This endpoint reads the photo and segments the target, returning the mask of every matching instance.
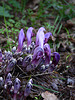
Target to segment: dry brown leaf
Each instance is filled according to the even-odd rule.
[[[58,98],[53,94],[47,91],[45,93],[44,91],[41,95],[44,99],[42,100],[58,100]]]
[[[71,18],[73,19],[67,20],[67,24],[71,25],[75,25],[75,18]]]

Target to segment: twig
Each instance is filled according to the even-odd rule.
[[[18,65],[16,66],[24,73],[22,74],[26,74]]]
[[[32,75],[31,76],[32,77],[35,77],[45,75],[51,74],[53,72],[48,72],[40,74]],[[29,76],[25,76],[21,78],[26,78],[30,77],[30,74]]]

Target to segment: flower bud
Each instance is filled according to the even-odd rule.
[[[32,27],[28,28],[26,35],[27,37],[27,46],[31,45],[31,38],[33,34],[32,30],[33,32],[33,27]]]
[[[49,32],[45,34],[45,41],[43,42],[47,43],[47,42],[52,35],[52,34],[53,33]]]
[[[40,59],[44,58],[43,57],[43,49],[40,47],[36,47],[34,51],[34,52],[32,60],[32,64],[34,65],[38,65],[40,63]]]
[[[13,53],[17,52],[16,51],[16,47],[13,47],[12,50]]]
[[[0,87],[1,89],[4,83],[4,81],[2,77],[0,77]]]
[[[30,63],[32,59],[32,55],[29,54],[29,55],[24,58],[23,63],[23,67],[25,67],[30,64]]]
[[[22,49],[23,43],[25,39],[25,35],[23,29],[21,29],[18,37],[18,45],[17,52],[20,52]]]
[[[17,63],[16,59],[12,58],[14,59],[10,59],[12,60],[8,63],[8,65],[6,69],[7,72],[12,71],[12,70],[16,64]]]
[[[44,50],[45,58],[45,64],[49,64],[50,63],[51,55],[51,51],[50,47],[48,43],[47,42],[44,46]]]
[[[43,27],[39,28],[39,29],[36,36],[36,43],[37,47],[38,45],[43,49],[44,40],[45,38],[44,33],[45,29],[46,28]]]
[[[5,84],[9,83],[7,82],[10,81],[11,81],[12,75],[11,73],[8,73],[7,78],[6,76]]]
[[[32,87],[32,83],[33,83],[32,79],[30,79],[26,86],[24,93],[25,98],[26,97],[30,94]]]
[[[17,93],[20,88],[20,85],[21,81],[17,78],[15,79],[14,88],[14,94],[18,94]]]
[[[55,67],[58,63],[60,59],[60,57],[59,53],[55,52],[51,53],[53,54],[53,58],[52,65],[53,63]]]

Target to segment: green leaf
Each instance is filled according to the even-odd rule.
[[[9,34],[11,31],[12,30],[8,30]]]
[[[21,19],[21,23],[25,25],[27,24],[26,20]]]
[[[16,22],[12,19],[9,19],[8,21],[14,24]]]
[[[6,10],[12,10],[12,8],[8,5],[5,3],[4,2],[4,6]]]
[[[7,25],[11,27],[13,27],[13,24],[9,22],[7,22]]]
[[[15,29],[15,32],[19,32],[19,29]]]
[[[11,15],[10,15],[8,10],[7,10],[1,6],[0,7],[0,16],[10,17],[14,17]]]
[[[32,85],[38,88],[40,88],[46,90],[51,91],[55,93],[59,93],[60,92],[52,89],[50,89],[45,87],[35,84]]]
[[[4,34],[4,32],[5,32],[3,28],[1,30],[0,28],[0,33]]]
[[[21,24],[20,22],[16,22],[15,27],[18,28],[22,25]]]
[[[39,98],[35,97],[36,100],[39,100],[37,99]]]
[[[12,5],[13,5],[13,7],[17,8],[21,8],[20,3],[15,0],[8,0],[8,3]]]

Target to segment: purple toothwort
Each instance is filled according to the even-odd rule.
[[[53,63],[55,67],[58,63],[60,59],[60,57],[59,53],[55,52],[51,53],[53,54],[53,58],[52,65]]]
[[[45,64],[49,64],[50,63],[51,55],[51,51],[50,47],[48,43],[47,42],[44,46],[44,50],[45,58]]]
[[[43,49],[44,40],[45,38],[44,33],[45,29],[46,28],[43,27],[39,28],[39,29],[36,36],[36,46],[38,46],[38,45]]]
[[[7,81],[11,81],[12,75],[11,73],[8,73],[6,78],[5,83],[6,84],[9,82]]]
[[[4,88],[7,89],[8,94],[12,86],[12,82],[11,77],[12,79],[12,74],[10,73],[8,73],[6,78]]]
[[[8,64],[6,69],[6,73],[11,72],[9,71],[13,71],[12,70],[16,64],[17,63],[16,59],[12,58]]]
[[[29,28],[28,29],[26,34],[27,38],[27,45],[28,47],[31,43],[31,37],[33,36],[33,32],[32,32],[34,28],[32,27],[31,27]]]
[[[52,35],[52,34],[53,33],[49,32],[45,34],[45,43],[47,43],[47,42]]]
[[[40,46],[35,48],[32,60],[32,64],[37,65],[40,63],[41,58],[43,58],[43,50]]]
[[[29,55],[25,57],[23,61],[23,66],[24,68],[28,66],[30,63],[32,59],[32,55]]]
[[[3,77],[0,77],[0,88],[2,88],[4,83]]]
[[[20,85],[21,81],[17,78],[15,79],[14,88],[14,95],[13,100],[17,100],[17,96],[16,98],[18,92],[20,88]]]
[[[32,79],[30,79],[26,86],[24,93],[25,100],[26,98],[30,93],[32,88],[32,83],[33,83]]]
[[[18,37],[18,45],[17,52],[20,52],[22,49],[23,43],[25,39],[25,35],[23,29],[21,29]]]
[[[60,59],[60,57],[59,53],[55,52],[51,53],[54,55],[52,55],[53,59],[50,64],[49,67],[48,71],[50,72],[51,70],[51,72],[55,70],[53,69],[57,68],[55,67],[58,63]]]
[[[0,64],[2,61],[2,52],[0,48]]]

